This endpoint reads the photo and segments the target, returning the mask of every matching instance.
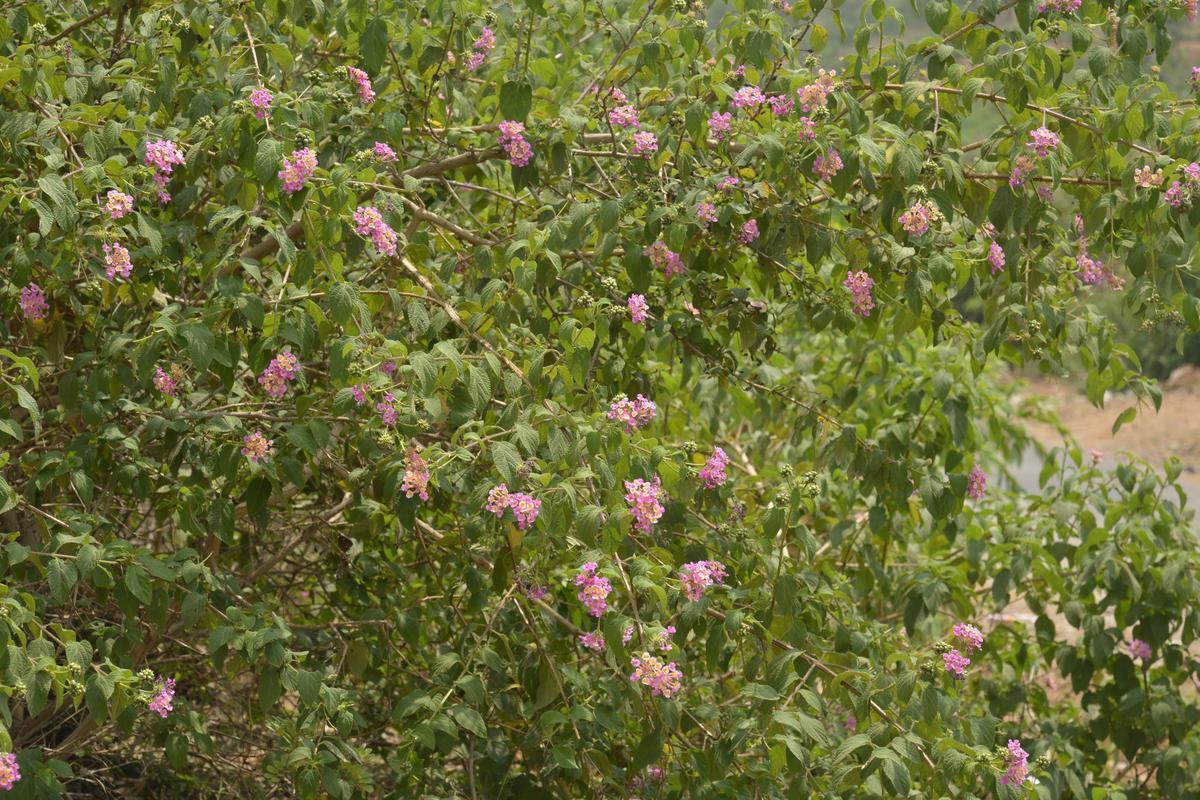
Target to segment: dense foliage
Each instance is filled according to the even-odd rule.
[[[1161,395],[1097,303],[1103,295],[1136,324],[1200,330],[1194,263],[1200,210],[1200,113],[1157,79],[1187,8],[1173,1],[917,2],[933,36],[913,42],[894,34],[912,12],[876,0],[848,19],[830,2],[585,1],[69,0],[7,4],[0,22],[0,220],[0,787],[15,796],[280,797],[1200,797],[1197,554],[1179,463],[1160,471],[1068,447],[1048,453],[1040,492],[1021,492],[1006,470],[1033,447],[1020,423],[1041,413],[1003,380],[1010,365],[1059,372],[1082,363],[1092,400],[1122,389],[1156,405]],[[840,63],[817,63],[831,35],[853,49]]]

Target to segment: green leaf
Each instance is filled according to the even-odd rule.
[[[1137,410],[1136,406],[1130,406],[1122,411],[1115,420],[1112,426],[1112,434],[1115,436],[1120,429],[1126,424],[1133,421],[1137,415]]]
[[[478,365],[474,365],[470,368],[469,377],[469,391],[477,413],[481,414],[486,411],[492,396],[492,389],[490,381],[485,369]]]
[[[663,736],[661,728],[656,728],[643,736],[634,752],[632,768],[635,772],[658,761],[663,751]]]
[[[389,39],[387,23],[383,17],[375,16],[368,23],[360,38],[360,51],[363,67],[368,73],[376,74],[383,65],[386,58]]]
[[[254,162],[255,176],[260,184],[265,184],[275,177],[280,167],[283,149],[281,144],[277,139],[265,138],[259,144]]]
[[[187,344],[188,354],[197,370],[201,372],[207,369],[213,360],[215,340],[213,333],[204,324],[192,324],[182,330],[181,334]]]
[[[483,718],[475,709],[460,705],[450,709],[449,714],[461,728],[465,729],[482,739],[487,739],[487,727]]]
[[[502,85],[499,96],[499,105],[501,114],[505,120],[523,122],[530,112],[532,103],[532,89],[527,79],[508,81]]]
[[[65,559],[57,558],[52,558],[47,569],[48,580],[52,596],[60,603],[65,601],[76,581],[78,576],[74,565]]]
[[[504,478],[506,483],[514,483],[516,476],[516,472],[521,463],[520,454],[511,443],[501,441],[493,444],[491,450],[493,461],[497,469]]]
[[[150,604],[152,600],[152,592],[150,587],[149,578],[144,568],[136,564],[129,567],[126,571],[124,581],[126,587],[132,595],[146,605]]]

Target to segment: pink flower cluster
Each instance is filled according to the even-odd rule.
[[[817,156],[814,160],[813,169],[814,175],[823,180],[829,181],[842,169],[844,165],[839,153],[836,149],[830,148],[828,152]]]
[[[255,109],[254,114],[257,119],[264,120],[268,118],[270,114],[270,107],[274,98],[272,93],[268,90],[264,88],[259,88],[252,91],[249,97],[250,104]]]
[[[642,533],[648,534],[652,532],[653,526],[661,517],[664,511],[662,502],[667,496],[661,485],[661,479],[656,476],[653,484],[643,479],[637,479],[623,483],[626,489],[625,500],[629,504],[631,513],[634,518],[634,529]]]
[[[350,79],[357,85],[357,89],[360,100],[364,105],[369,104],[375,99],[375,95],[369,75],[364,71],[355,67],[347,66],[347,73]]]
[[[495,514],[498,518],[502,516],[506,508],[512,508],[519,529],[524,530],[533,525],[540,511],[542,501],[524,493],[509,493],[506,484],[500,484],[489,491],[488,499],[484,509]]]
[[[176,364],[172,364],[170,372],[163,370],[161,366],[157,367],[153,380],[153,384],[157,390],[164,395],[170,397],[176,397],[178,392],[178,384],[182,381],[183,375],[182,369]]]
[[[581,566],[580,571],[575,578],[575,585],[580,587],[577,597],[586,607],[590,615],[597,618],[603,615],[607,609],[606,597],[612,592],[611,585],[607,578],[597,575],[598,564],[594,562],[586,562]]]
[[[401,488],[405,493],[406,497],[411,499],[415,495],[426,502],[429,498],[428,486],[431,476],[428,465],[421,453],[423,449],[420,444],[414,444],[407,450],[404,460],[405,471],[402,482]]]
[[[632,154],[647,157],[658,151],[658,143],[656,135],[649,131],[639,131],[633,135],[633,145]]]
[[[729,113],[722,113],[715,111],[710,115],[708,122],[709,132],[716,140],[721,141],[727,137],[732,127],[732,115]]]
[[[718,182],[717,187],[719,191],[726,192],[732,192],[740,183],[740,178],[733,176],[725,176]]]
[[[748,245],[754,242],[760,235],[758,224],[756,219],[751,219],[744,223],[738,234],[738,240],[741,244]]]
[[[929,231],[931,224],[940,219],[940,212],[931,202],[918,200],[907,210],[899,216],[898,221],[907,233],[912,236],[919,237]]]
[[[684,269],[682,258],[676,253],[668,248],[664,242],[660,240],[642,250],[643,254],[648,257],[653,265],[662,270],[665,278],[669,278],[673,275],[683,273]]]
[[[395,400],[394,396],[391,392],[387,392],[382,400],[376,403],[375,408],[380,415],[382,423],[386,426],[395,426],[399,420],[399,414],[394,404]]]
[[[614,421],[621,421],[625,426],[626,432],[631,434],[635,431],[649,424],[656,417],[657,411],[656,405],[639,393],[634,401],[623,395],[612,402],[607,413],[607,418]]]
[[[1152,652],[1148,643],[1141,639],[1133,638],[1128,642],[1128,649],[1131,657],[1141,660],[1144,662],[1150,660],[1152,656]]]
[[[172,677],[160,682],[159,686],[154,696],[149,703],[149,709],[163,718],[167,717],[168,713],[173,710],[172,702],[175,691],[176,682]]]
[[[1157,169],[1152,172],[1150,165],[1145,165],[1134,170],[1134,182],[1138,187],[1146,189],[1155,188],[1161,186],[1164,181],[1164,175],[1162,169]]]
[[[301,370],[300,363],[294,354],[289,351],[284,351],[275,356],[260,375],[258,381],[268,395],[274,398],[280,398],[286,395],[289,383],[299,377]]]
[[[681,589],[686,597],[693,602],[699,601],[708,587],[722,583],[727,574],[726,569],[722,563],[715,561],[701,561],[683,564],[679,576]]]
[[[1041,158],[1047,158],[1051,152],[1055,152],[1059,143],[1057,135],[1043,126],[1032,131],[1030,135],[1031,141],[1026,144],[1027,149],[1033,150]]]
[[[833,91],[836,85],[836,70],[827,71],[821,68],[815,82],[806,85],[797,90],[798,100],[802,111],[807,113],[817,109],[826,107],[829,94]]]
[[[40,286],[34,282],[21,289],[19,301],[24,316],[31,321],[37,321],[43,319],[47,316],[49,309],[44,293]]]
[[[664,653],[669,652],[674,648],[670,638],[677,632],[676,627],[672,625],[667,627],[657,635],[656,639],[660,652]]]
[[[370,388],[368,383],[363,383],[350,386],[350,391],[357,405],[363,405],[367,403],[369,399],[369,392]]]
[[[602,652],[605,648],[605,641],[603,636],[600,632],[595,631],[581,634],[579,638],[582,645],[591,650],[598,652]]]
[[[522,123],[514,121],[504,121],[499,124],[499,136],[497,142],[505,151],[511,164],[515,167],[525,167],[533,157],[533,150],[523,135],[525,129]]]
[[[117,190],[109,190],[107,193],[107,198],[104,209],[110,216],[114,220],[121,218],[133,210],[133,198],[129,195]]]
[[[502,517],[505,511],[511,505],[511,495],[508,490],[506,484],[502,483],[492,488],[489,492],[487,501],[485,504],[485,510],[492,512],[498,518]]]
[[[184,156],[175,143],[169,140],[157,140],[147,144],[144,163],[156,169],[153,179],[158,188],[157,197],[162,204],[170,201],[171,197],[165,190],[175,165],[180,165],[184,163]]]
[[[640,294],[630,294],[627,300],[627,306],[630,314],[630,318],[633,323],[645,325],[648,314],[648,305],[644,296]]]
[[[1028,754],[1022,747],[1019,739],[1010,739],[1007,744],[1008,754],[1008,766],[1005,773],[999,780],[1000,784],[1005,785],[1022,786],[1028,775]]]
[[[727,480],[726,468],[729,462],[728,456],[721,447],[715,447],[711,455],[699,473],[699,477],[706,489],[711,489],[721,485]]]
[[[981,652],[984,637],[981,631],[975,625],[963,623],[954,625],[952,629],[954,637],[963,641],[967,650],[974,649]]]
[[[314,173],[318,165],[315,153],[310,148],[302,148],[283,158],[283,167],[278,173],[278,177],[282,183],[282,188],[285,193],[292,194],[301,190]]]
[[[269,459],[273,453],[273,440],[267,439],[261,431],[256,431],[243,437],[244,446],[240,452],[253,463]]]
[[[102,245],[105,255],[106,275],[109,280],[113,280],[118,276],[123,279],[129,279],[132,271],[132,265],[128,250],[118,243]]]
[[[608,120],[611,125],[619,127],[640,128],[639,124],[637,110],[633,105],[626,104],[615,107],[608,112]]]
[[[1183,168],[1184,182],[1174,181],[1164,194],[1164,201],[1169,205],[1176,208],[1190,204],[1191,198],[1200,191],[1200,163],[1192,162]]]
[[[1097,286],[1107,285],[1110,289],[1119,290],[1124,287],[1124,281],[1109,271],[1100,260],[1092,258],[1081,246],[1076,257],[1076,263],[1079,271],[1078,276],[1081,282],[1086,285]]]
[[[754,109],[766,102],[766,98],[760,89],[756,86],[745,86],[738,90],[731,101],[732,108],[741,109],[747,108]]]
[[[994,275],[1004,270],[1006,262],[1005,254],[1001,246],[993,240],[989,246],[987,259],[991,266],[991,273]]]
[[[987,476],[977,463],[972,468],[968,476],[967,496],[974,500],[978,500],[982,498],[986,488]]]
[[[864,318],[869,316],[874,306],[872,295],[873,281],[866,271],[851,271],[842,284],[852,292],[854,312]]]
[[[383,219],[377,208],[359,206],[354,213],[355,230],[360,236],[369,237],[378,252],[388,256],[394,255],[397,249],[398,236],[395,232]]]
[[[376,160],[385,163],[397,161],[397,156],[394,150],[386,143],[378,141],[374,143],[373,150]]]
[[[644,651],[640,658],[630,659],[635,672],[629,677],[632,682],[650,687],[652,696],[661,696],[665,698],[669,698],[680,691],[682,674],[673,661],[665,664],[658,658]]]
[[[767,99],[775,116],[780,117],[785,116],[791,112],[795,105],[795,101],[791,98],[785,95],[773,95]]]
[[[7,753],[0,753],[0,790],[6,791],[10,791],[17,782],[21,780],[21,775],[17,758],[14,753],[9,752]]]
[[[1049,11],[1057,12],[1065,15],[1077,12],[1082,7],[1082,0],[1043,0],[1037,7],[1038,13],[1045,13]]]
[[[964,677],[966,668],[971,664],[970,659],[963,655],[957,650],[951,650],[943,654],[945,670],[958,680]]]
[[[717,212],[715,205],[709,202],[700,202],[696,208],[696,217],[697,221],[701,227],[707,229],[708,226],[718,221]]]
[[[1036,170],[1036,164],[1028,155],[1022,154],[1015,159],[1010,171],[1009,182],[1010,187],[1017,188],[1024,186],[1027,179]]]
[[[145,165],[154,167],[156,171],[155,181],[161,185],[165,185],[173,171],[173,166],[184,164],[184,158],[176,143],[170,140],[156,140],[147,144],[144,160]]]
[[[489,53],[494,47],[496,43],[496,38],[494,32],[488,27],[484,27],[481,31],[479,37],[473,42],[472,47],[473,51],[467,62],[466,67],[468,71],[473,72],[477,71],[482,65]]]

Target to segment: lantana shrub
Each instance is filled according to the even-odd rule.
[[[13,796],[324,797],[1200,798],[1196,528],[1176,461],[1162,468],[1033,444],[1023,421],[1054,421],[1005,379],[1011,367],[1084,375],[1091,400],[1126,391],[1150,408],[1162,397],[1097,303],[1149,325],[1200,330],[1194,263],[1200,219],[1200,113],[1160,79],[1175,32],[1194,36],[1185,2],[920,2],[900,10],[878,0],[852,12],[820,2],[560,1],[9,2],[0,30],[0,790]],[[1012,464],[1046,455],[1038,487],[1015,485]]]

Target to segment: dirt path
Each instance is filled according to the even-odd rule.
[[[1071,431],[1085,451],[1093,449],[1103,452],[1108,463],[1114,463],[1117,456],[1132,456],[1159,467],[1169,457],[1178,457],[1185,465],[1180,481],[1190,490],[1200,489],[1200,368],[1182,367],[1162,384],[1163,398],[1161,409],[1157,414],[1152,405],[1143,405],[1134,421],[1125,425],[1114,437],[1111,426],[1122,411],[1137,404],[1135,398],[1121,396],[1110,398],[1103,409],[1092,406],[1083,393],[1063,382],[1037,378],[1028,381],[1022,394],[1044,396],[1057,411],[1065,427]],[[1058,446],[1062,441],[1057,431],[1045,425],[1030,424],[1031,433],[1044,443]]]

